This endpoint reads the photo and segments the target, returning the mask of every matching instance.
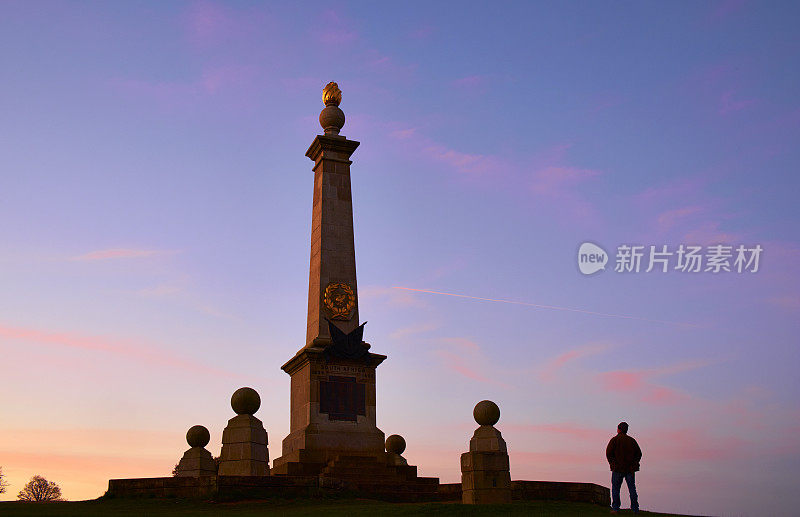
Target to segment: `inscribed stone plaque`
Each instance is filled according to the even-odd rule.
[[[365,385],[357,382],[355,377],[330,376],[328,381],[320,381],[320,413],[327,413],[330,420],[356,421],[359,415],[366,416],[366,398]]]

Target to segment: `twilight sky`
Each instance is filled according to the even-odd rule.
[[[186,448],[185,430],[198,423],[212,431],[209,450],[218,455],[232,391],[245,384],[259,390],[273,459],[288,431],[289,378],[279,367],[304,344],[313,174],[304,152],[320,129],[321,88],[332,79],[343,89],[344,136],[361,142],[352,169],[360,312],[372,350],[389,356],[377,371],[379,428],[406,437],[408,461],[445,482],[459,481],[459,459],[475,427],[471,407],[487,397],[501,406],[500,428],[510,447],[512,479],[611,482],[603,448],[622,419],[645,452],[637,482],[643,509],[724,515],[789,515],[800,503],[800,396],[798,338],[800,237],[797,204],[800,125],[800,4],[788,2],[335,2],[4,2],[0,3],[0,353],[0,465],[11,484],[3,498],[11,500],[34,473],[58,482],[70,500],[99,497],[109,478],[167,476]],[[614,272],[615,253],[619,245],[667,246],[672,252],[680,245],[763,247],[758,272],[697,272]],[[590,240],[611,254],[606,270],[586,277],[577,270],[577,248]]]

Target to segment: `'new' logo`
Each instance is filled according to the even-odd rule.
[[[578,251],[578,265],[580,272],[586,275],[590,275],[605,269],[605,266],[608,261],[608,256],[604,249],[595,244],[588,242],[584,242],[580,247]]]

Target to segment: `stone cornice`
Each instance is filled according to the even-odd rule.
[[[321,159],[343,162],[348,164],[353,163],[348,159],[360,144],[360,142],[351,140],[341,136],[317,135],[307,151],[306,156],[316,163]]]
[[[312,346],[302,349],[291,359],[280,368],[290,375],[291,375],[313,360],[316,361],[325,361],[324,354],[324,348]],[[369,353],[369,360],[367,366],[376,367],[388,357],[380,354]]]

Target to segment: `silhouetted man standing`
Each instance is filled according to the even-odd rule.
[[[606,451],[606,456],[612,472],[612,486],[611,490],[612,500],[612,513],[617,514],[621,506],[620,491],[623,479],[627,482],[631,501],[631,508],[635,514],[639,512],[638,497],[635,485],[635,472],[639,470],[642,453],[640,448],[635,439],[627,435],[628,425],[625,421],[618,424],[617,433],[609,442]]]

